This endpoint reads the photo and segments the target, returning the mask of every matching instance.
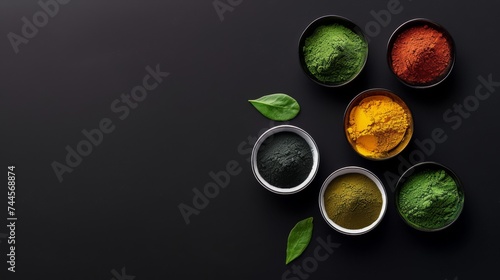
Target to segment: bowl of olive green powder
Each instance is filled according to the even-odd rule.
[[[280,125],[269,129],[260,136],[254,145],[251,156],[251,167],[257,181],[265,188],[273,193],[282,194],[293,194],[302,190],[308,186],[314,178],[319,167],[319,153],[317,145],[311,136],[304,130],[298,127],[290,125]]]
[[[418,230],[430,232],[434,231],[438,231],[448,227],[456,221],[461,214],[464,204],[464,192],[460,181],[458,177],[453,171],[439,163],[433,162],[422,162],[411,167],[402,175],[396,185],[395,200],[397,209],[402,219],[409,225]]]
[[[319,205],[321,214],[328,225],[339,232],[348,235],[360,235],[368,232],[375,228],[381,221],[386,212],[387,204],[387,197],[384,186],[379,178],[373,173],[365,168],[354,166],[348,166],[334,171],[324,182],[321,188],[319,196]]]
[[[360,74],[366,63],[368,55],[368,41],[362,29],[348,19],[340,16],[332,15],[327,15],[319,18],[310,23],[301,35],[299,42],[299,58],[301,66],[307,76],[315,82],[321,85],[329,87],[336,87],[344,85],[352,81]]]

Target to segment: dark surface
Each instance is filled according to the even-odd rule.
[[[499,96],[500,86],[485,100],[474,105],[472,97],[479,83],[478,76],[500,81],[498,3],[482,0],[471,2],[401,0],[401,7],[377,36],[370,36],[369,57],[363,73],[350,85],[333,89],[319,87],[303,74],[297,58],[297,42],[304,28],[314,19],[325,14],[336,14],[347,17],[362,27],[375,19],[369,11],[386,9],[388,1],[232,1],[236,6],[220,20],[211,1],[70,1],[15,54],[7,36],[10,31],[20,35],[24,16],[30,19],[41,7],[34,1],[7,0],[0,2],[1,58],[0,109],[0,147],[1,170],[6,171],[8,164],[15,164],[17,180],[16,203],[16,273],[7,272],[6,254],[9,246],[5,238],[0,238],[0,279],[118,279],[123,268],[137,279],[281,279],[286,271],[305,262],[309,271],[299,275],[287,274],[290,279],[347,279],[461,279],[498,278],[500,191],[497,180]],[[392,189],[396,178],[390,184],[384,176],[387,171],[397,175],[400,158],[379,162],[364,160],[351,149],[342,130],[343,113],[350,99],[360,91],[374,87],[388,88],[401,96],[412,110],[415,123],[414,140],[401,155],[403,159],[432,160],[448,166],[458,174],[464,185],[465,208],[457,223],[439,233],[423,233],[410,228],[399,218],[395,208]],[[260,115],[247,101],[273,92],[285,92],[298,100],[303,111],[290,123],[304,129],[314,137],[321,154],[320,169],[313,183],[299,194],[280,196],[265,190],[254,178],[248,161],[250,142],[272,124]],[[391,76],[386,60],[386,43],[393,29],[415,16],[429,18],[445,26],[455,38],[457,58],[453,72],[445,82],[432,89],[420,90],[407,88]],[[344,236],[329,227],[320,216],[317,198],[322,181],[334,170],[347,165],[358,165],[373,171],[385,182],[390,199],[386,216],[376,229],[363,236]],[[115,127],[88,156],[59,182],[51,166],[53,160],[64,164],[67,144],[74,148],[84,137],[81,131],[95,129],[103,118],[109,118]],[[142,82],[148,65],[155,68],[171,74],[122,120],[110,107],[113,102]],[[225,170],[228,163],[233,175],[228,183],[187,226],[178,208],[181,203],[193,206],[193,189],[202,190],[205,185],[214,181],[208,174]],[[313,240],[302,256],[291,264],[285,265],[286,237],[296,222],[310,216],[314,217]],[[448,137],[428,155],[418,154],[416,141],[429,138],[435,128],[442,128]],[[313,267],[317,237],[340,244],[326,260]],[[463,117],[443,118],[443,113],[466,100],[477,107]],[[6,172],[3,183],[0,233],[6,233],[7,197]]]

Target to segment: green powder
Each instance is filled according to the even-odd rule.
[[[398,199],[400,212],[405,219],[411,223],[419,227],[429,229],[438,229],[446,226],[452,222],[459,213],[463,202],[463,198],[462,193],[458,190],[457,185],[453,178],[443,170],[425,170],[413,175],[402,185]]]
[[[346,82],[351,79],[360,72],[364,64],[368,51],[368,46],[364,39],[350,29],[340,24],[332,24],[318,27],[310,37],[306,38],[303,49],[306,65],[309,70],[319,81],[324,82],[337,83],[337,84]]]
[[[309,144],[300,136],[292,132],[279,132],[265,140],[260,147],[257,154],[258,169],[261,176],[268,182],[276,187],[287,188],[296,187],[306,180],[312,170],[313,162],[313,155]]]

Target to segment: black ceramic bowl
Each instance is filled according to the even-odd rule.
[[[414,228],[421,231],[429,232],[433,232],[442,230],[448,227],[456,221],[460,215],[463,209],[464,203],[464,193],[463,189],[462,184],[458,177],[452,170],[441,164],[434,162],[423,162],[415,165],[410,168],[401,176],[396,185],[395,198],[395,204],[400,217],[402,218],[405,223]],[[443,170],[454,180],[459,196],[457,212],[453,213],[453,218],[448,221],[444,226],[437,228],[427,228],[409,220],[401,211],[400,198],[400,194],[401,190],[406,182],[413,176],[427,170],[435,171],[439,170]]]
[[[416,18],[406,22],[402,24],[394,31],[389,40],[387,46],[387,59],[388,65],[391,71],[398,80],[404,84],[410,87],[415,88],[427,88],[435,86],[442,82],[448,77],[452,70],[454,66],[456,54],[455,45],[454,41],[450,33],[442,26],[428,19],[422,18]],[[450,61],[443,73],[433,80],[425,83],[417,83],[406,80],[397,75],[393,68],[392,52],[394,45],[400,34],[404,32],[413,27],[417,27],[418,26],[428,26],[438,31],[443,34],[447,41],[450,47]]]
[[[298,45],[298,51],[299,59],[301,67],[306,75],[313,81],[320,85],[328,87],[337,87],[342,86],[347,84],[356,78],[362,71],[366,63],[368,55],[368,41],[366,36],[362,30],[354,23],[347,18],[335,15],[326,15],[316,19],[308,25],[301,35]],[[349,79],[345,81],[340,83],[326,82],[320,80],[312,74],[309,70],[305,61],[304,53],[303,49],[305,44],[306,39],[311,36],[318,27],[333,24],[339,24],[344,26],[348,28],[361,37],[367,44],[367,48],[364,60],[358,72]]]

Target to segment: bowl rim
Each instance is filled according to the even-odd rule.
[[[414,131],[414,121],[413,114],[411,110],[405,101],[398,95],[392,91],[384,88],[371,88],[363,91],[354,96],[348,104],[344,112],[344,122],[343,127],[345,136],[347,141],[354,151],[363,158],[375,161],[381,161],[390,159],[395,157],[405,150],[408,145],[413,137]],[[404,109],[408,116],[409,120],[409,127],[408,127],[403,140],[391,151],[398,149],[396,152],[387,157],[380,158],[372,157],[367,156],[362,154],[357,150],[355,142],[352,141],[349,136],[348,130],[350,114],[353,108],[359,104],[363,100],[368,97],[378,95],[383,95],[391,98],[395,102],[399,104]]]
[[[299,63],[305,75],[314,82],[319,85],[332,88],[339,87],[343,86],[348,84],[357,78],[361,73],[364,69],[367,62],[368,57],[369,53],[369,40],[367,36],[363,30],[355,23],[351,20],[345,17],[338,15],[328,14],[330,15],[324,15],[317,18],[310,22],[302,32],[299,38],[298,47]],[[352,77],[348,80],[344,82],[340,83],[335,83],[323,82],[317,79],[309,70],[306,65],[304,57],[303,48],[306,39],[315,31],[317,27],[328,23],[338,23],[348,28],[360,36],[367,45],[366,54],[362,65],[359,71]]]
[[[278,125],[266,130],[257,140],[253,146],[250,161],[253,174],[256,179],[263,187],[272,192],[278,194],[286,195],[298,193],[304,189],[314,180],[319,168],[320,156],[318,147],[311,135],[301,128],[291,125]],[[274,186],[265,180],[259,173],[257,162],[257,154],[262,143],[271,136],[281,132],[292,132],[302,137],[308,144],[311,149],[313,157],[313,165],[307,178],[299,185],[291,188],[282,188]]]
[[[365,168],[357,166],[347,166],[338,169],[331,173],[324,181],[321,187],[318,198],[319,208],[321,214],[326,223],[332,228],[341,233],[348,235],[361,235],[369,232],[379,225],[385,215],[387,209],[388,201],[387,193],[385,189],[384,185],[380,179],[372,172]],[[324,198],[324,194],[331,181],[340,176],[347,174],[351,174],[355,173],[364,175],[374,182],[378,188],[381,194],[382,198],[382,204],[380,212],[378,218],[374,222],[367,226],[363,228],[359,229],[348,229],[341,226],[332,221],[328,216],[326,211]]]
[[[425,161],[413,165],[404,172],[403,173],[398,180],[395,186],[394,192],[395,206],[399,216],[406,224],[415,229],[420,231],[427,232],[433,232],[440,231],[444,229],[449,227],[457,221],[463,210],[465,202],[465,194],[463,189],[463,185],[459,177],[453,170],[446,166],[440,163],[433,161]],[[422,227],[418,225],[407,220],[400,211],[399,196],[402,186],[405,181],[412,176],[415,171],[420,171],[427,169],[438,170],[440,169],[445,171],[448,175],[452,177],[455,182],[458,191],[460,195],[460,203],[459,208],[455,216],[452,221],[442,227],[433,229]]]
[[[427,18],[413,18],[403,23],[396,28],[390,36],[386,46],[386,58],[390,72],[402,83],[407,86],[412,88],[419,89],[431,88],[443,82],[450,75],[455,64],[456,58],[456,45],[453,37],[445,27],[438,23],[434,21]],[[394,43],[399,35],[404,31],[411,27],[421,25],[429,25],[437,30],[443,34],[449,42],[450,46],[451,60],[448,68],[445,73],[437,79],[428,83],[422,84],[413,84],[406,81],[399,77],[394,71],[392,64],[392,58],[391,54]]]

